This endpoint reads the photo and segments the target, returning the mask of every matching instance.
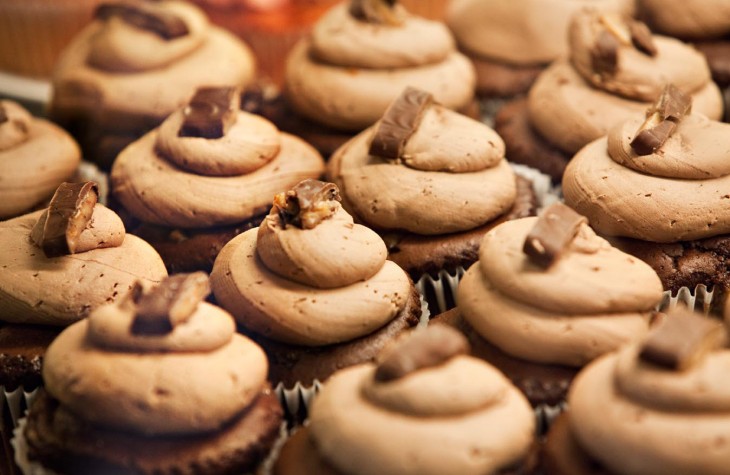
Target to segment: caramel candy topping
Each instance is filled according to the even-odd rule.
[[[650,155],[663,145],[675,130],[680,120],[691,112],[691,99],[680,91],[676,86],[669,84],[665,88],[656,103],[647,110],[646,119],[630,144],[632,148],[639,156]]]
[[[198,306],[210,293],[209,277],[201,271],[189,274],[177,274],[166,279],[149,292],[137,296],[135,300],[136,306],[136,315],[131,328],[131,333],[138,334],[158,335],[171,332],[174,327],[188,320]]]
[[[639,356],[644,361],[678,371],[683,371],[700,362],[708,353],[722,346],[726,337],[723,325],[718,321],[702,316],[683,307],[676,309],[670,313],[651,329],[641,348]]]
[[[283,227],[290,225],[304,229],[312,229],[325,219],[333,215],[336,209],[335,203],[340,201],[339,190],[335,184],[312,179],[307,179],[296,185],[293,189],[275,196],[271,214],[277,213],[280,218]]]
[[[182,137],[197,137],[211,139],[223,137],[237,119],[237,96],[236,89],[232,87],[223,87],[221,88],[199,88],[183,111],[184,119],[178,134]]]
[[[647,25],[642,22],[636,21],[629,21],[629,29],[631,36],[632,43],[636,49],[652,57],[657,55],[658,51],[654,42],[651,32],[647,26]]]
[[[95,17],[102,20],[107,20],[112,17],[116,17],[120,18],[125,22],[137,28],[152,32],[166,40],[170,40],[187,35],[189,32],[188,28],[184,21],[178,16],[155,7],[148,2],[132,1],[120,1],[101,4],[96,10]]]
[[[1,103],[0,105],[0,124],[2,124],[8,121],[9,119],[6,111],[3,105]]]
[[[98,188],[96,183],[92,182],[82,183],[63,183],[59,186],[51,200],[48,210],[42,216],[32,231],[33,240],[40,246],[47,257],[55,257],[77,253],[77,244],[79,236],[88,225],[92,217],[95,206],[98,200]]]
[[[426,110],[433,103],[433,96],[429,93],[408,86],[403,92],[388,108],[383,116],[370,144],[369,154],[383,158],[395,160],[399,159],[408,140],[417,129]]]
[[[351,0],[349,11],[352,16],[358,20],[370,23],[397,26],[403,24],[403,19],[402,15],[396,8],[398,3],[397,0]]]
[[[658,52],[649,29],[644,23],[633,20],[626,21],[613,15],[600,15],[599,20],[599,29],[594,46],[591,52],[592,66],[596,73],[615,74],[618,64],[618,53],[621,46],[633,46],[639,51],[650,56],[655,56]]]
[[[376,381],[385,382],[399,379],[421,369],[438,366],[458,355],[469,354],[470,350],[468,342],[464,336],[456,330],[445,325],[435,325],[423,330],[417,330],[396,343],[378,365],[374,376]]]
[[[525,239],[523,251],[534,264],[544,268],[548,268],[577,235],[580,225],[588,222],[586,218],[562,203],[555,203],[542,213],[533,228]]]

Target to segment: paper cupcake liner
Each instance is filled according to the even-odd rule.
[[[315,379],[312,385],[306,385],[298,382],[291,388],[286,388],[283,383],[276,384],[275,391],[285,411],[285,416],[295,424],[303,422],[308,416],[309,409],[312,401],[321,389],[324,383]],[[429,310],[429,305],[421,294],[420,298],[421,304],[421,318],[415,328],[420,329],[425,328],[428,324],[431,314]]]
[[[538,208],[538,212],[547,207],[555,203],[563,200],[562,191],[562,186],[553,184],[551,177],[534,168],[525,165],[508,162],[515,173],[520,176],[531,181],[533,185],[533,189],[536,196]]]
[[[12,391],[8,391],[1,387],[0,399],[2,399],[2,404],[7,407],[11,418],[12,427],[17,427],[18,422],[27,408],[28,408],[37,394],[38,388],[37,388],[27,393],[24,388],[20,387]]]

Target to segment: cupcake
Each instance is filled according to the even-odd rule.
[[[644,336],[648,330],[653,311],[662,299],[662,284],[653,270],[640,260],[623,253],[595,234],[584,218],[559,202],[545,210],[540,216],[505,222],[486,234],[481,244],[479,262],[469,269],[458,287],[458,309],[440,318],[464,331],[472,344],[474,354],[499,368],[523,391],[534,406],[545,410],[562,402],[572,379],[579,369],[598,357]]]
[[[43,372],[45,391],[32,403],[23,435],[30,458],[48,469],[67,474],[116,473],[167,474],[178,473],[215,474],[253,473],[269,452],[280,431],[282,408],[266,382],[267,362],[264,352],[252,341],[236,332],[232,317],[220,308],[202,301],[209,292],[207,275],[198,273],[177,275],[164,281],[155,289],[144,293],[138,286],[119,302],[97,308],[88,318],[67,328],[49,347]]]
[[[259,228],[246,231],[229,242],[216,259],[211,276],[211,284],[216,301],[233,315],[242,329],[264,348],[270,359],[270,379],[274,385],[282,383],[285,388],[293,388],[298,382],[308,388],[318,381],[323,381],[340,368],[373,360],[383,345],[397,334],[417,324],[422,313],[418,294],[407,274],[393,262],[387,261],[385,245],[378,235],[364,226],[354,224],[352,218],[338,203],[338,191],[335,185],[307,179],[290,190],[275,197],[274,206]]]
[[[284,112],[274,121],[283,129],[302,136],[327,156],[353,135],[376,122],[394,99],[409,85],[431,92],[445,106],[455,110],[465,110],[474,105],[474,70],[468,59],[456,51],[454,40],[445,25],[409,14],[399,2],[382,0],[353,0],[341,3],[330,10],[315,24],[310,35],[295,46],[287,59],[285,82],[286,101],[293,112]]]
[[[546,473],[555,474],[589,475],[720,474],[727,474],[727,461],[730,457],[730,420],[727,385],[723,376],[730,360],[730,352],[726,346],[727,332],[720,323],[683,310],[666,316],[663,322],[655,327],[646,340],[595,361],[578,375],[569,394],[569,410],[558,419],[548,435],[544,452]]]
[[[64,130],[45,120],[32,117],[30,113],[17,103],[9,100],[0,100],[0,220],[11,218],[25,213],[49,199],[60,184],[73,176],[80,163],[81,153],[77,144]]]
[[[672,83],[685,93],[693,97],[696,110],[713,119],[722,117],[723,107],[721,93],[713,82],[704,55],[675,39],[651,34],[642,23],[589,10],[574,16],[569,30],[570,58],[556,61],[541,75],[530,90],[528,99],[507,104],[499,113],[496,120],[496,130],[505,139],[508,159],[538,168],[559,181],[570,158],[586,144],[607,134],[612,127],[641,113],[656,100],[666,83]]]
[[[566,203],[587,217],[598,233],[615,238],[615,244],[649,263],[657,271],[666,289],[676,291],[681,287],[693,288],[700,284],[713,285],[721,292],[730,287],[728,236],[730,232],[730,214],[726,213],[730,170],[726,158],[730,125],[717,122],[697,113],[689,98],[670,85],[645,117],[639,114],[612,129],[607,136],[592,142],[576,155],[566,170],[562,186]]]
[[[491,99],[512,97],[526,93],[539,74],[553,61],[568,54],[567,34],[569,21],[573,14],[588,6],[604,11],[632,15],[634,11],[634,0],[558,0],[547,2],[535,0],[510,1],[506,0],[458,0],[451,3],[448,10],[447,23],[453,33],[460,48],[474,63],[477,74],[476,90],[483,99]],[[483,102],[483,108],[491,106],[494,102]]]
[[[324,163],[318,152],[299,138],[279,132],[276,127],[264,118],[238,110],[238,96],[233,88],[200,88],[188,105],[174,112],[161,125],[124,149],[115,161],[111,175],[114,196],[128,214],[145,224],[133,225],[132,231],[150,242],[160,252],[170,272],[210,270],[219,251],[233,237],[258,225],[269,210],[271,197],[306,178],[317,178],[324,172]]]
[[[247,47],[230,33],[209,24],[203,12],[191,4],[173,0],[150,2],[139,0],[126,0],[101,4],[95,14],[95,20],[78,35],[64,52],[55,69],[52,82],[53,94],[49,108],[50,117],[72,133],[81,144],[85,157],[108,169],[113,159],[122,148],[162,122],[165,118],[188,101],[199,86],[229,86],[242,87],[251,82],[254,74],[253,58]]]
[[[343,205],[357,220],[381,233],[388,245],[389,258],[405,269],[415,281],[421,280],[424,291],[435,296],[429,302],[437,313],[453,306],[450,297],[444,301],[445,275],[437,282],[438,273],[457,275],[476,260],[480,240],[489,229],[502,221],[535,214],[535,197],[529,182],[516,176],[504,158],[504,144],[501,138],[486,125],[457,113],[437,103],[432,94],[409,87],[394,101],[378,123],[362,132],[337,150],[328,164],[327,175],[343,192]]]
[[[496,368],[468,355],[468,344],[459,333],[444,327],[432,327],[400,339],[379,357],[379,362],[360,365],[343,370],[334,375],[313,402],[308,426],[299,430],[284,446],[273,470],[274,475],[343,474],[484,474],[527,473],[526,464],[534,437],[535,423],[533,413],[524,397]]]

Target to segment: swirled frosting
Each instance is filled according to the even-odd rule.
[[[638,156],[630,145],[642,123],[641,115],[615,127],[608,136],[592,142],[577,154],[566,169],[563,186],[566,203],[588,218],[592,226],[600,233],[611,236],[622,236],[655,242],[675,242],[709,237],[730,232],[730,215],[725,204],[730,184],[730,167],[726,164],[725,152],[730,146],[727,136],[730,126],[693,113],[680,121],[676,130],[663,145],[650,155]],[[625,197],[632,197],[629,203]]]
[[[516,194],[514,174],[504,158],[504,142],[494,131],[485,125],[438,105],[431,105],[425,112],[418,128],[407,142],[399,160],[393,162],[369,154],[369,147],[379,124],[364,130],[334,153],[328,165],[327,176],[342,189],[344,206],[360,219],[375,228],[405,230],[419,234],[432,235],[469,230],[491,221],[512,207]]]
[[[237,333],[231,315],[219,308],[201,301],[188,319],[164,335],[136,335],[130,332],[136,309],[129,298],[120,303],[100,307],[86,319],[67,328],[48,348],[44,361],[43,376],[46,390],[72,412],[90,422],[112,428],[148,435],[198,434],[217,430],[243,412],[264,388],[268,366],[265,354],[254,342]]]
[[[601,16],[588,12],[575,17],[571,24],[570,35],[571,61],[559,60],[542,73],[529,93],[528,104],[530,122],[543,137],[567,153],[573,154],[586,144],[606,134],[614,126],[644,111],[659,95],[666,83],[674,82],[683,92],[692,96],[695,110],[715,120],[722,116],[723,106],[719,90],[711,78],[709,69],[703,56],[691,47],[676,40],[656,35],[651,37],[657,49],[655,57],[644,53],[629,45],[622,44],[618,47],[616,70],[611,73],[594,71],[592,55],[595,50],[596,26]]]
[[[725,0],[640,0],[640,7],[649,24],[658,31],[674,36],[691,39],[702,39],[720,37],[730,32],[730,3]]]
[[[730,423],[730,389],[724,376],[730,368],[730,352],[725,348],[710,353],[703,361],[683,372],[671,371],[645,362],[637,357],[639,350],[636,345],[632,345],[615,354],[608,355],[593,363],[578,375],[574,381],[568,397],[570,409],[570,427],[582,447],[613,473],[650,475],[667,473],[678,474],[721,474],[727,472],[727,461],[730,457],[729,431]]]
[[[454,357],[441,365],[420,370],[394,381],[380,382],[373,377],[377,369],[372,365],[361,365],[336,373],[327,383],[311,407],[309,428],[314,443],[321,457],[342,473],[363,475],[376,474],[439,474],[448,473],[475,474],[496,473],[521,461],[526,455],[533,438],[534,428],[534,414],[524,397],[499,371],[482,361],[464,355]]]
[[[259,228],[248,231],[231,240],[221,251],[213,267],[211,283],[217,301],[243,325],[260,334],[282,342],[308,346],[319,346],[347,341],[370,333],[390,322],[403,308],[412,291],[410,279],[400,267],[385,258],[387,254],[383,240],[369,228],[353,223],[352,218],[334,201],[334,214],[310,230],[282,224],[280,215],[273,209]]]
[[[267,211],[274,195],[306,178],[317,178],[324,171],[324,162],[317,151],[300,139],[280,132],[267,119],[238,110],[235,124],[220,138],[185,137],[178,135],[184,114],[179,110],[171,115],[161,126],[130,145],[118,156],[111,173],[112,186],[116,197],[133,215],[144,221],[160,225],[187,228],[200,228],[240,222]]]
[[[547,269],[536,266],[521,249],[537,218],[525,218],[503,223],[486,234],[481,245],[479,262],[470,268],[460,283],[458,291],[459,308],[462,315],[481,336],[510,355],[532,362],[581,366],[596,358],[644,335],[648,329],[651,311],[661,300],[662,286],[658,276],[648,265],[614,248],[585,224],[581,225],[577,236],[562,255]]]
[[[349,11],[347,2],[343,2],[325,14],[315,26],[310,38],[303,40],[293,49],[287,61],[286,74],[287,98],[297,112],[314,121],[342,130],[360,130],[374,123],[406,86],[411,86],[431,92],[439,102],[452,109],[462,109],[472,100],[475,81],[474,69],[470,62],[456,50],[453,38],[445,25],[411,15],[397,5],[404,19],[397,25],[371,23],[354,18]]]
[[[52,325],[67,325],[87,316],[90,311],[104,304],[115,301],[127,293],[135,281],[139,280],[148,285],[159,281],[167,275],[164,264],[158,254],[147,243],[133,235],[126,235],[120,218],[112,211],[98,203],[94,209],[90,222],[80,235],[78,247],[88,251],[57,257],[47,258],[32,238],[31,231],[45,212],[39,211],[0,223],[0,246],[4,251],[0,256],[0,266],[3,270],[0,276],[0,319],[11,323],[28,323]]]
[[[21,106],[14,101],[0,100],[0,106],[6,119],[0,122],[0,195],[0,220],[16,216],[30,209],[52,195],[57,186],[71,177],[80,163],[81,153],[77,144],[66,132],[48,121],[34,118]]]
[[[634,10],[634,2],[625,0],[531,0],[516,2],[508,0],[457,0],[451,2],[447,16],[447,22],[460,46],[466,50],[478,56],[516,65],[546,64],[568,53],[566,38],[569,22],[573,14],[588,6],[603,11],[632,15]]]

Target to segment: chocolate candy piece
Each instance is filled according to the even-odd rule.
[[[4,106],[1,103],[0,105],[0,124],[1,124],[8,121],[9,119],[6,111]]]
[[[187,35],[189,32],[187,25],[181,18],[174,14],[163,10],[150,4],[151,2],[129,1],[121,1],[101,4],[96,10],[95,17],[102,20],[107,20],[112,17],[116,17],[120,18],[127,23],[135,27],[152,32],[167,40],[178,38]]]
[[[629,21],[629,27],[632,43],[636,49],[652,57],[657,55],[658,51],[654,42],[651,32],[647,26],[647,25],[642,22],[636,21]]]
[[[455,356],[463,354],[469,354],[470,350],[468,341],[460,332],[446,325],[435,325],[423,330],[414,331],[409,335],[396,343],[378,364],[374,377],[376,381],[385,382],[399,379],[421,369],[439,366]]]
[[[651,329],[641,348],[639,356],[644,361],[676,371],[683,371],[700,362],[709,352],[720,347],[725,342],[725,333],[723,325],[719,322],[695,313],[683,307],[678,307]]]
[[[562,203],[555,203],[541,214],[535,225],[526,238],[523,247],[523,251],[534,264],[547,269],[575,237],[581,225],[587,223],[587,219]]]
[[[403,22],[402,14],[396,10],[397,0],[352,0],[350,4],[349,13],[355,18],[361,21],[378,24],[383,24],[395,26],[402,24]]]
[[[277,213],[284,229],[288,224],[304,229],[311,229],[334,214],[336,208],[335,203],[340,200],[339,191],[335,184],[312,179],[307,179],[296,185],[293,189],[275,196],[271,214]]]
[[[433,96],[429,93],[408,86],[403,92],[389,107],[382,118],[370,144],[369,153],[383,158],[396,160],[400,158],[407,141],[416,131],[427,108],[433,101]]]
[[[691,99],[680,91],[676,86],[669,84],[665,88],[656,103],[647,110],[647,117],[635,136],[630,145],[637,155],[642,156],[651,154],[661,147],[676,129],[679,122],[684,117],[691,112]]]
[[[591,52],[592,67],[595,72],[602,73],[613,73],[617,70],[619,42],[613,34],[606,30],[602,30],[599,34],[597,39]]]
[[[87,226],[92,217],[94,208],[98,200],[98,188],[96,183],[92,182],[83,183],[63,183],[59,186],[50,202],[48,210],[39,221],[33,231],[34,241],[38,243],[47,257],[55,257],[76,253],[78,237]]]
[[[175,326],[188,320],[201,301],[210,294],[210,288],[208,276],[201,271],[189,274],[178,274],[167,278],[149,292],[137,297],[136,302],[136,315],[131,327],[131,332],[135,334],[157,335],[171,332]]]
[[[183,112],[184,119],[178,134],[182,137],[197,137],[211,139],[223,137],[237,119],[236,105],[237,95],[234,87],[222,87],[220,88],[199,88]]]

